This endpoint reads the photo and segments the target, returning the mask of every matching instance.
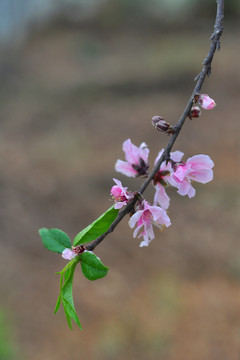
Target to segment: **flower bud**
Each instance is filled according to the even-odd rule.
[[[154,128],[159,121],[164,121],[164,119],[160,116],[154,116],[152,119],[152,126],[153,124]]]
[[[189,117],[190,119],[195,118],[196,118],[200,117],[201,113],[201,111],[199,107],[200,106],[193,106],[190,111]]]
[[[215,101],[206,94],[196,94],[194,97],[194,102],[200,104],[201,107],[206,110],[210,110],[214,108],[216,105]]]
[[[157,130],[162,132],[166,132],[168,134],[175,132],[168,122],[165,121],[162,117],[158,116],[154,116],[152,119],[152,124],[155,128]]]

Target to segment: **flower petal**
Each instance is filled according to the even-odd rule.
[[[190,199],[191,198],[195,196],[196,191],[188,181],[184,181],[179,184],[178,190],[177,192],[181,195],[183,196],[188,195]]]
[[[129,177],[136,177],[137,173],[128,162],[125,162],[121,160],[117,160],[116,164],[115,165],[115,169],[116,171],[121,173]]]
[[[71,260],[77,256],[77,254],[70,249],[69,248],[65,248],[65,250],[63,250],[62,255],[63,258],[67,260]]]
[[[116,209],[120,209],[128,203],[125,201],[123,202],[119,202],[115,203],[114,208]]]
[[[132,143],[130,139],[127,139],[123,144],[123,150],[125,154],[125,157],[128,163],[131,164],[138,164],[139,154],[139,148],[137,147],[133,144]]]
[[[166,192],[164,187],[160,184],[157,184],[155,187],[156,191],[154,197],[154,205],[159,204],[164,210],[168,209],[170,203],[170,199]]]
[[[192,169],[196,170],[205,169],[211,169],[214,167],[214,163],[211,158],[207,155],[199,154],[201,155],[196,155],[192,157],[191,157],[187,160],[187,164],[190,164]]]
[[[131,229],[132,228],[133,228],[137,222],[138,222],[141,217],[144,210],[140,210],[138,211],[133,215],[131,217],[128,223]]]
[[[191,165],[189,164],[185,164],[183,165],[179,165],[176,170],[173,174],[173,178],[177,178],[180,182],[183,181],[188,174],[191,170]]]
[[[140,157],[145,161],[143,162],[148,163],[149,150],[146,143],[145,142],[141,143],[141,144],[139,148],[139,159]]]
[[[203,170],[196,172],[192,172],[189,174],[189,178],[197,182],[203,183],[204,184],[209,182],[212,181],[213,177],[213,171],[211,170],[205,169],[207,170]]]

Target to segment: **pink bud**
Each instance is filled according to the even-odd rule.
[[[127,192],[127,187],[123,187],[121,181],[117,180],[118,179],[113,179],[116,184],[111,189],[111,194],[116,203],[115,203],[114,207],[115,209],[119,209],[126,205],[127,205],[128,201],[132,200],[133,198],[133,193],[128,191]]]
[[[199,97],[198,102],[202,107],[204,109],[209,110],[213,109],[216,105],[215,101],[212,99],[206,94],[200,94]]]

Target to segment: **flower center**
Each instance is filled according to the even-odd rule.
[[[164,181],[163,177],[170,175],[170,171],[166,170],[161,170],[157,172],[154,177],[153,182],[155,186],[158,182],[159,183],[164,186],[168,186],[167,185],[166,181]]]

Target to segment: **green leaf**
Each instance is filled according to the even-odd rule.
[[[61,253],[66,248],[71,248],[71,242],[67,234],[64,232],[58,229],[49,229],[43,228],[39,230],[39,231],[42,241],[45,247],[49,250],[54,252]]]
[[[72,327],[71,318],[67,310],[67,304],[65,300],[63,298],[63,306],[66,318],[70,329],[72,330]]]
[[[93,253],[91,252],[86,251],[80,256],[81,262],[81,266],[83,274],[86,278],[93,281],[103,277],[107,275],[108,269],[107,267],[103,265],[99,258]]]
[[[110,208],[97,219],[92,223],[84,229],[77,235],[76,236],[73,241],[73,245],[75,246],[89,242],[94,240],[101,235],[107,231],[112,223],[116,218],[118,214],[118,210],[114,209],[114,206]]]
[[[60,294],[57,301],[54,312],[56,314],[59,309],[59,308],[61,304],[61,292]]]
[[[81,324],[75,310],[74,306],[71,305],[66,299],[62,298],[63,305],[65,313],[68,323],[69,327],[72,329],[71,319],[74,320],[79,327],[81,329],[82,329]]]
[[[74,320],[81,330],[81,325],[74,306],[72,289],[73,285],[73,278],[75,269],[79,261],[79,260],[74,261],[76,262],[72,262],[72,266],[65,271],[64,275],[62,273],[61,276],[62,278],[64,276],[64,284],[62,285],[60,280],[61,291],[60,289],[60,294],[61,298],[60,301],[63,301],[62,302],[69,327],[72,329],[71,320],[72,319]],[[59,303],[59,298],[56,305],[57,311],[60,304]]]
[[[60,283],[60,292],[55,308],[54,313],[56,314],[59,309],[59,308],[61,304],[61,300],[62,294],[61,295],[63,280],[64,276],[65,275],[61,274]]]

